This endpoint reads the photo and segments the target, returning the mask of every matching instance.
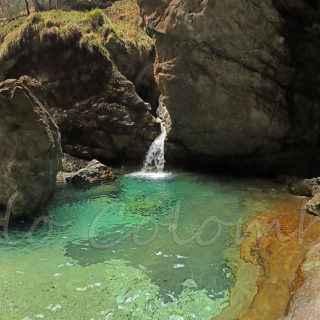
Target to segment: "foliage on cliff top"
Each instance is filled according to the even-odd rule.
[[[125,38],[129,40],[137,46],[141,46],[142,45],[150,49],[153,45],[153,40],[147,34],[144,27],[142,19],[140,15],[139,7],[136,0],[118,0],[110,7],[105,10],[108,17],[114,24],[118,26]]]
[[[108,45],[111,39],[128,47],[135,47],[139,50],[151,50],[154,41],[148,36],[143,28],[136,0],[118,1],[109,9],[104,12],[98,9],[88,12],[54,10],[33,14],[28,17],[22,17],[0,26],[0,59],[14,54],[34,36],[38,36],[40,41],[44,39],[55,39],[57,43],[67,41],[71,39],[79,38],[80,47],[86,46],[91,51],[97,49],[108,56]]]

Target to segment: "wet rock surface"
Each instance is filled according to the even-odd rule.
[[[59,129],[50,115],[44,107],[34,95],[29,91],[27,87],[36,87],[41,90],[40,84],[35,80],[26,77],[20,80],[10,80],[0,83],[0,152],[1,156],[0,167],[0,206],[6,209],[9,199],[13,200],[11,215],[16,217],[19,216],[30,216],[38,209],[46,204],[55,189],[57,172],[60,170],[61,162],[61,145]]]
[[[304,211],[305,201],[299,197],[288,197],[288,201],[281,203],[271,211],[260,215],[246,224],[243,231],[245,236],[241,245],[241,258],[237,267],[237,280],[235,286],[231,291],[230,304],[215,320],[235,319],[252,320],[280,320],[282,316],[286,320],[292,320],[319,319],[319,296],[316,288],[319,284],[319,243],[317,251],[310,251],[319,237],[320,225],[319,217],[312,216]],[[243,287],[251,287],[249,294],[244,291]],[[249,296],[251,300],[247,301]]]
[[[299,273],[300,277],[295,280],[299,281],[297,282],[298,288],[294,293],[291,302],[289,306],[288,315],[280,320],[300,320],[304,319],[313,320],[318,320],[320,317],[320,300],[319,296],[320,274],[320,269],[319,265],[320,257],[320,244],[316,244],[310,248],[306,256],[305,260],[299,269]]]
[[[312,199],[307,202],[306,207],[307,212],[311,214],[316,216],[320,216],[320,193],[316,193],[313,197]]]

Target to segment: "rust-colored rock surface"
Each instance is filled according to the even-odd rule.
[[[320,311],[314,306],[318,298],[314,289],[318,275],[318,248],[309,252],[309,248],[317,242],[320,230],[320,218],[312,216],[305,212],[305,201],[297,196],[279,205],[272,211],[260,216],[246,224],[244,229],[245,239],[241,246],[241,258],[238,263],[237,280],[235,286],[231,291],[230,304],[215,320],[229,320],[233,319],[254,320],[277,320],[289,313],[287,320],[318,319],[311,316]],[[310,317],[301,318],[301,309],[305,310]],[[310,283],[312,270],[317,276]],[[251,288],[248,293],[242,288]],[[308,263],[304,261],[307,253],[307,259]],[[297,295],[291,295],[297,290]]]

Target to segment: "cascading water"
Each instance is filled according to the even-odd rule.
[[[161,123],[161,133],[154,141],[150,147],[147,153],[142,171],[143,172],[153,172],[162,173],[164,168],[165,161],[164,154],[164,150],[166,137],[167,135],[165,126]]]
[[[172,174],[164,172],[165,158],[165,142],[167,135],[165,125],[161,123],[161,134],[154,140],[149,149],[146,155],[142,170],[141,171],[130,174],[130,176],[135,177],[150,179],[162,179],[167,178],[172,176]]]

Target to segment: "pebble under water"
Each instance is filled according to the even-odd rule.
[[[47,210],[41,213],[48,216],[29,232],[31,222],[19,221],[9,224],[8,235],[3,234],[0,245],[1,294],[0,303],[2,316],[6,319],[114,319],[118,320],[127,319],[210,319],[221,312],[228,305],[229,289],[235,284],[234,271],[236,260],[239,256],[239,246],[235,242],[237,224],[243,223],[271,209],[276,205],[290,196],[279,187],[265,180],[240,180],[187,173],[177,173],[160,180],[148,180],[135,176],[121,176],[112,183],[86,188],[79,188],[68,186],[59,187]]]

